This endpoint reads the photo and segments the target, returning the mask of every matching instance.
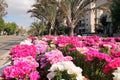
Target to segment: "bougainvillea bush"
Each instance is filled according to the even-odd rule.
[[[48,36],[32,37],[28,37],[28,39],[23,41],[18,45],[17,45],[10,50],[11,62],[11,64],[3,69],[1,77],[1,79],[6,80],[120,80],[120,38],[118,37],[114,37],[116,38],[111,37],[105,38],[97,36],[66,36],[60,35],[62,36]]]

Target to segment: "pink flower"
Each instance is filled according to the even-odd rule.
[[[101,53],[98,51],[93,49],[89,49],[89,51],[85,53],[84,54],[89,58],[85,61],[92,60],[95,58],[97,58],[101,60],[105,60],[106,62],[110,62],[112,60],[110,56],[107,54]]]
[[[31,39],[33,41],[37,39],[37,37],[35,36],[29,36],[28,39]]]
[[[35,68],[39,66],[39,65],[36,61],[32,56],[26,56],[28,57],[17,58],[13,61],[14,65],[21,66],[23,66],[20,64],[24,64],[25,66],[25,64],[29,66],[29,67],[34,69]]]
[[[106,65],[103,71],[106,72],[106,73],[116,69],[118,68],[116,67],[120,67],[120,58],[117,58],[113,59],[110,63]]]
[[[118,37],[116,38],[115,39],[116,42],[120,42],[120,37]]]
[[[72,59],[72,57],[68,56],[64,57],[61,51],[57,50],[52,50],[52,51],[45,54],[45,56],[50,63],[53,64],[58,62],[67,61],[73,60]]]
[[[30,80],[36,80],[40,79],[40,76],[38,72],[37,71],[33,71],[35,72],[30,73]]]
[[[79,37],[75,36],[70,36],[70,42],[69,43],[73,45],[75,47],[83,47],[84,45],[79,39]]]
[[[6,67],[3,71],[3,75],[4,75],[6,79],[10,79],[14,78],[25,79],[26,77],[24,76],[28,76],[29,77],[32,72],[32,71],[36,71],[36,69],[39,65],[33,57],[29,56],[28,57],[20,58],[16,58],[16,61],[15,59],[12,66],[10,66]]]
[[[104,37],[103,42],[110,42],[114,43],[115,42],[115,38],[109,37],[111,38],[105,38]]]
[[[5,75],[6,79],[14,78],[19,76],[20,72],[19,72],[17,67],[11,66],[6,67],[3,71],[3,75]]]
[[[118,51],[112,50],[111,53],[112,56],[115,57],[120,57],[120,51]]]
[[[10,52],[10,56],[11,55],[13,60],[15,59],[13,58],[18,58],[22,57],[33,56],[31,57],[36,58],[36,47],[33,45],[18,45],[14,47],[13,47]]]
[[[36,40],[38,41],[35,41],[35,46],[37,50],[37,51],[40,55],[40,53],[45,53],[47,49],[48,46],[46,42],[39,40],[41,41]]]
[[[60,47],[63,47],[71,43],[68,42],[70,42],[70,38],[67,36],[59,36],[56,42],[56,45],[57,43]],[[61,45],[62,45],[63,46],[61,46]]]

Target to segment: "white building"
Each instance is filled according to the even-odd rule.
[[[90,10],[88,11],[84,14],[84,17],[80,20],[79,25],[80,23],[79,27],[80,25],[79,29],[79,32],[91,33],[95,33],[95,30],[98,26],[99,20],[101,16],[101,15],[106,14],[110,13],[109,12],[109,5],[111,4],[111,0],[95,0],[97,1],[93,2],[89,5],[84,8]]]

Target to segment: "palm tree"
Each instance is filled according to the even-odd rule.
[[[7,13],[5,9],[5,8],[9,6],[5,3],[5,0],[0,0],[0,17],[1,17],[7,14]]]
[[[49,0],[37,0],[37,2],[34,6],[33,4],[33,9],[32,9],[27,12],[32,12],[32,17],[35,17],[43,21],[43,19],[46,23],[47,22],[49,30],[48,33],[49,31],[49,35],[51,35],[51,31],[54,27],[54,24],[56,15],[57,9],[56,5],[50,3],[52,2]]]
[[[86,11],[90,10],[91,9],[86,9],[84,8],[90,4],[90,3],[94,1],[95,0],[57,0],[58,2],[58,4],[57,5],[66,16],[66,18],[67,22],[66,22],[68,27],[70,31],[69,30],[69,35],[74,35],[74,30],[79,20]]]
[[[86,11],[90,10],[91,9],[86,9],[84,8],[90,4],[90,3],[94,1],[95,0],[37,0],[37,3],[35,4],[33,9],[29,11],[33,13],[32,16],[36,17],[40,19],[41,18],[43,18],[49,22],[50,26],[50,32],[53,27],[56,19],[56,15],[58,14],[58,9],[63,15],[64,13],[64,15],[66,19],[66,23],[69,29],[69,35],[74,35],[74,30],[79,20]],[[57,18],[58,20],[60,19],[58,18]]]
[[[30,27],[31,27],[31,30],[34,30],[35,35],[40,36],[38,35],[42,35],[42,34],[45,30],[46,27],[45,26],[43,22],[40,22],[36,21],[35,23],[34,21]]]

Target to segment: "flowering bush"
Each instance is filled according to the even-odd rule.
[[[53,80],[51,79],[56,80],[61,80],[62,79],[67,80],[68,78],[69,77],[62,74],[61,75],[57,75],[59,72],[59,74],[63,72],[65,73],[66,70],[66,74],[67,74],[71,75],[69,76],[71,80],[82,80],[85,78],[83,77],[81,71],[82,73],[82,69],[80,67],[76,67],[72,61],[62,61],[64,62],[59,62],[52,65],[49,70],[50,72],[50,74],[49,72],[47,76],[49,80]]]
[[[11,65],[3,69],[2,75],[1,77],[6,80],[12,80],[10,79],[17,80],[40,80],[38,79],[45,80],[84,80],[85,78],[91,80],[119,80],[120,64],[120,38],[106,38],[95,36],[66,36],[60,35],[62,36],[42,36],[38,38],[33,36],[28,38],[28,39],[23,41],[18,45],[12,48],[10,51],[11,59],[12,57]]]
[[[13,60],[16,60],[14,59],[22,57],[33,56],[31,57],[36,58],[36,47],[33,45],[28,45],[24,44],[26,45],[18,45],[12,48],[10,52],[10,54]]]
[[[22,80],[26,78],[27,79],[34,80],[38,80],[36,79],[40,78],[39,74],[36,70],[37,67],[39,66],[35,59],[31,56],[27,56],[29,57],[16,58],[13,62],[13,65],[11,66],[6,67],[3,71],[3,77],[4,75],[5,79],[10,80],[8,79],[13,79]]]
[[[117,67],[117,71],[116,69],[112,74],[114,75],[113,80],[120,80],[120,67]]]
[[[52,51],[45,54],[45,56],[50,63],[53,64],[58,63],[56,62],[60,62],[69,61],[73,59],[71,58],[73,57],[69,56],[64,57],[62,53],[63,52],[61,52],[58,50],[52,50]]]

